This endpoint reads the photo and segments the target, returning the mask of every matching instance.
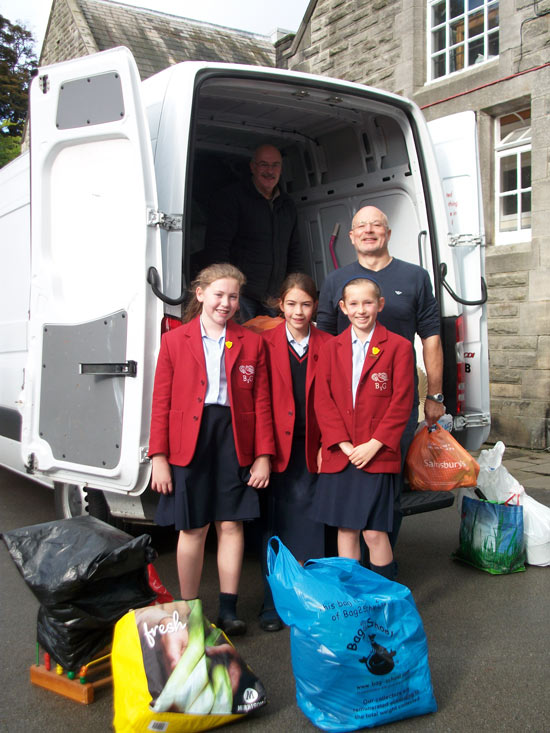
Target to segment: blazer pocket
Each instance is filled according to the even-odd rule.
[[[390,369],[371,372],[368,378],[368,386],[367,390],[369,396],[388,397],[392,396],[392,373]]]
[[[168,435],[169,441],[170,453],[179,453],[181,449],[181,444],[182,440],[184,412],[179,410],[170,410],[169,415],[169,430]]]
[[[252,390],[254,386],[256,373],[256,360],[239,361],[235,366],[235,373],[236,385],[240,388],[248,389]]]

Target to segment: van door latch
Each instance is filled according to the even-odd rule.
[[[132,360],[122,363],[83,363],[79,364],[79,373],[84,375],[105,376],[137,377],[137,362]]]
[[[157,226],[168,231],[182,231],[183,225],[183,215],[173,214],[169,214],[153,209],[147,209],[147,226],[153,227]]]
[[[448,242],[449,246],[453,247],[458,246],[484,246],[484,238],[480,236],[476,236],[471,234],[461,234],[455,235],[449,234]]]

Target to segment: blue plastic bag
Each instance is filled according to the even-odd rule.
[[[523,506],[479,500],[464,495],[462,502],[461,519],[459,540],[460,544],[453,557],[492,574],[506,574],[525,570],[525,553],[523,511]]]
[[[318,728],[330,731],[350,731],[382,724],[435,711],[437,707],[432,688],[426,636],[410,590],[363,567],[356,561],[340,558],[310,560],[302,567],[278,538],[272,537],[268,547],[268,577],[278,614],[291,628],[291,654],[298,706]]]

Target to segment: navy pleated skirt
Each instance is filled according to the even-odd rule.
[[[259,517],[259,503],[257,490],[247,485],[249,467],[240,467],[237,458],[231,421],[231,411],[229,407],[210,405],[204,408],[196,449],[191,462],[187,467],[172,465],[174,491],[169,495],[161,495],[154,521],[161,526],[175,525],[176,530],[200,528],[214,521],[237,521],[253,519]]]
[[[269,504],[268,515],[270,523],[269,533],[278,535],[295,557],[300,561],[324,556],[324,524],[312,518],[313,506],[317,474],[310,474],[306,465],[304,440],[297,440],[293,442],[291,455],[287,469],[282,473],[272,473],[267,491]]]
[[[351,463],[340,473],[320,473],[316,485],[315,505],[312,516],[319,521],[324,522],[328,525],[342,528],[362,530],[367,529],[388,532],[392,530],[393,524],[394,484],[399,474],[377,473],[369,473],[358,469]]]

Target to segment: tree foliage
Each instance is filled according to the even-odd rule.
[[[0,165],[3,165],[19,153],[21,138],[28,110],[28,90],[32,68],[36,68],[37,61],[34,49],[34,40],[30,31],[21,25],[12,23],[0,14]]]

